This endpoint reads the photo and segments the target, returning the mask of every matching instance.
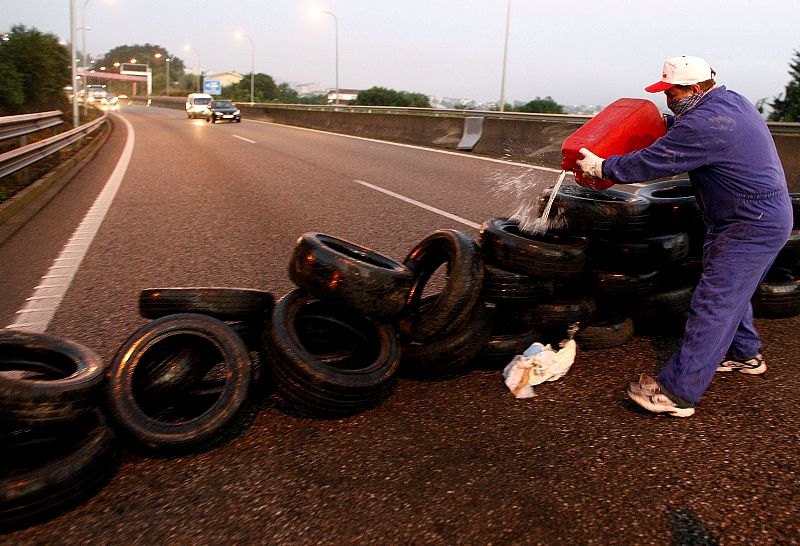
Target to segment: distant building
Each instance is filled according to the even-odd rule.
[[[292,86],[292,89],[297,92],[299,96],[303,97],[307,96],[320,95],[324,94],[326,90],[319,82],[313,82],[309,83],[299,84]]]
[[[357,96],[362,90],[339,88],[339,104],[347,104],[357,98]],[[336,103],[336,89],[332,89],[327,92],[326,101],[328,104],[332,104]]]
[[[223,72],[221,73],[207,73],[205,76],[209,78],[215,78],[220,80],[223,87],[235,84],[244,79],[243,75],[237,72]]]

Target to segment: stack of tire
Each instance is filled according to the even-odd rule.
[[[480,252],[472,239],[456,230],[437,230],[412,248],[402,263],[357,244],[325,234],[312,232],[304,234],[298,239],[289,267],[289,276],[299,288],[283,297],[277,304],[267,345],[275,386],[285,397],[312,409],[337,413],[349,413],[377,403],[390,394],[399,371],[410,376],[433,376],[456,372],[474,357],[489,337],[491,313],[482,298],[483,264]],[[425,293],[428,282],[440,268],[447,268],[445,286],[438,292]]]
[[[579,186],[563,186],[554,199],[553,209],[559,220],[556,234],[563,236],[583,237],[587,243],[587,275],[582,281],[568,286],[573,292],[592,294],[597,309],[575,338],[583,349],[610,347],[623,341],[625,336],[621,334],[616,338],[608,329],[632,332],[632,320],[636,323],[637,329],[680,332],[689,309],[692,293],[702,273],[702,249],[706,229],[690,180],[680,179],[653,183],[632,193],[612,189],[599,191]],[[761,317],[786,317],[800,314],[800,282],[798,278],[800,259],[800,237],[799,224],[800,196],[792,194],[795,211],[795,230],[753,298],[754,315]],[[543,211],[551,196],[551,190],[546,190],[540,198],[539,213]],[[529,237],[534,241],[543,237]]]
[[[569,290],[590,295],[596,303],[595,310],[575,337],[581,349],[606,348],[621,344],[632,336],[634,321],[641,330],[651,326],[662,330],[682,326],[689,309],[692,292],[700,276],[702,244],[705,227],[689,180],[672,180],[653,184],[633,193],[613,189],[600,191],[580,186],[564,186],[554,198],[552,208],[560,220],[557,232],[564,236],[582,237],[586,242],[587,271],[580,281],[569,286]],[[546,190],[540,198],[540,213],[551,197],[551,190]]]
[[[117,441],[98,405],[101,393],[104,367],[95,353],[84,346],[47,335],[10,330],[0,330],[0,462],[0,531],[11,530],[62,512],[94,494],[113,474],[117,465]]]
[[[147,288],[140,293],[139,310],[142,317],[154,319],[137,330],[119,348],[108,367],[106,396],[109,413],[114,423],[132,443],[146,451],[179,452],[205,448],[226,435],[243,409],[253,386],[260,382],[262,359],[259,353],[274,305],[274,295],[262,290],[214,287]]]
[[[495,305],[495,318],[490,339],[481,356],[486,364],[507,364],[514,355],[521,354],[534,341],[560,340],[568,326],[574,323],[585,323],[593,316],[596,306],[595,301],[582,285],[587,266],[587,241],[583,238],[561,233],[545,233],[536,237],[530,237],[520,231],[517,223],[504,218],[496,218],[485,222],[481,229],[479,241],[486,264],[485,299]]]
[[[752,300],[754,315],[758,317],[773,318],[784,318],[800,315],[800,193],[791,193],[791,197],[794,214],[794,225],[788,241],[776,259],[765,279],[759,286]]]

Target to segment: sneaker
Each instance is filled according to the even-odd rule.
[[[691,417],[695,412],[694,407],[684,404],[679,404],[661,388],[654,377],[648,375],[642,374],[638,382],[631,382],[627,390],[627,394],[629,398],[648,411],[655,413],[664,413],[676,417]]]
[[[737,371],[741,373],[753,375],[759,375],[764,373],[767,371],[767,367],[761,354],[757,354],[756,356],[746,359],[735,357],[727,357],[723,362],[718,365],[717,372],[724,372]]]
[[[648,394],[646,395],[656,394],[660,388],[656,380],[653,376],[646,374],[640,374],[639,381],[630,383],[628,389],[639,393]]]

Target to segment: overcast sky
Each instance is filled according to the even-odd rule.
[[[199,52],[200,67],[210,71],[250,72],[251,43],[233,36],[238,31],[250,35],[255,43],[255,70],[292,83],[318,82],[332,88],[335,80],[334,19],[327,15],[314,17],[310,13],[314,6],[334,13],[338,19],[340,88],[365,89],[375,85],[434,95],[493,102],[500,96],[507,0],[77,0],[77,27],[86,1],[87,51],[99,56],[116,46],[148,43],[160,45],[193,68],[197,55],[182,48],[189,43]],[[640,0],[512,0],[505,95],[508,102],[550,96],[561,104],[607,104],[620,97],[648,97],[664,108],[663,93],[652,97],[641,89],[660,78],[663,59],[685,53],[705,57],[717,72],[717,80],[754,101],[781,94],[789,80],[788,71],[794,50],[800,50],[800,0],[688,0],[681,2]],[[19,23],[69,39],[69,0],[0,0],[0,31]]]

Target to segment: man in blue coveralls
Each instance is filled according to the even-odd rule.
[[[620,183],[630,183],[656,179],[688,172],[707,226],[707,232],[703,250],[703,272],[692,298],[691,309],[680,350],[670,357],[657,377],[643,375],[627,388],[628,397],[647,410],[679,417],[689,417],[717,371],[737,371],[747,374],[762,374],[768,369],[761,354],[760,339],[755,329],[750,299],[789,236],[793,223],[792,208],[784,172],[768,127],[749,100],[713,81],[714,72],[704,59],[682,55],[664,61],[662,80],[644,89],[649,92],[664,92],[674,116],[667,117],[668,133],[643,150],[604,159],[583,148],[578,165],[586,174]]]

